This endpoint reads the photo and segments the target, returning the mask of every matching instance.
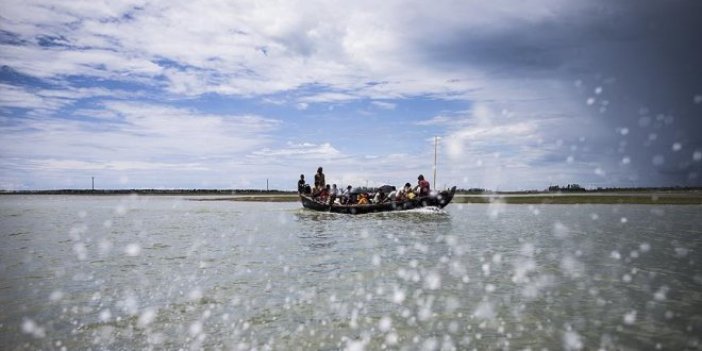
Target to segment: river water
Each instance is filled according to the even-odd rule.
[[[0,201],[0,336],[3,349],[103,349],[108,350],[157,349],[361,350],[392,349],[422,350],[507,349],[699,349],[702,345],[702,206],[602,205],[451,205],[445,209],[354,216],[309,212],[296,203],[257,203],[218,201],[191,201],[183,197],[113,196],[1,196]]]

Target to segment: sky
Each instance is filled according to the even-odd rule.
[[[310,181],[318,166],[324,167],[327,181],[345,186],[416,183],[417,174],[423,174],[438,187],[481,188],[496,190],[528,190],[575,183],[585,187],[702,186],[702,1],[675,0],[377,1],[70,1],[0,0],[0,190],[90,188],[94,176],[96,188],[250,188],[295,189],[300,173]],[[434,142],[438,139],[437,178],[433,180]]]

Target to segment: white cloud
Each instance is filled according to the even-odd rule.
[[[44,47],[37,45],[2,45],[1,62],[25,74],[45,78],[57,78],[70,75],[141,81],[145,78],[165,77],[168,91],[188,96],[210,92],[248,96],[291,90],[307,84],[321,84],[339,92],[310,98],[301,102],[342,101],[359,97],[394,98],[410,95],[434,94],[444,96],[464,92],[476,87],[477,70],[463,68],[459,71],[425,65],[415,45],[429,38],[439,38],[473,28],[481,33],[500,32],[506,26],[551,20],[556,14],[581,5],[542,0],[520,6],[510,2],[485,4],[469,3],[444,6],[419,2],[409,5],[403,1],[390,1],[380,4],[364,1],[351,3],[342,1],[318,2],[265,3],[244,1],[215,3],[203,2],[138,1],[114,4],[108,2],[59,4],[46,5],[43,1],[13,1],[5,4],[8,11],[2,21],[3,27],[31,43],[41,35],[59,39],[60,46]],[[380,85],[366,86],[369,81],[385,81]]]
[[[389,110],[394,110],[398,104],[386,102],[382,101],[372,101],[371,103],[376,106],[382,109]]]
[[[59,108],[65,104],[65,102],[57,99],[52,99],[32,93],[20,87],[0,83],[0,107],[9,107],[35,109],[54,109]]]
[[[415,125],[424,126],[449,126],[447,125],[453,126],[463,124],[470,121],[463,116],[456,116],[452,117],[443,115],[438,115],[429,119],[420,121],[414,123]]]
[[[341,102],[345,102],[355,100],[359,98],[354,95],[342,93],[328,92],[326,93],[321,93],[300,98],[299,101],[305,103],[320,103]]]
[[[266,148],[252,152],[252,157],[279,157],[287,159],[302,158],[308,159],[327,160],[331,158],[337,158],[342,156],[341,152],[336,149],[329,143],[318,144],[308,143],[296,144],[292,143],[288,143],[285,148],[277,149]]]
[[[70,87],[50,89],[26,88],[28,87],[0,83],[0,107],[8,107],[40,110],[47,111],[55,111],[61,108],[72,104],[80,99],[100,97],[123,98],[127,98],[139,96],[140,92],[129,92],[121,90],[114,90],[103,88],[76,88]]]
[[[122,171],[147,170],[162,171],[167,170],[174,171],[207,171],[211,169],[196,163],[164,163],[136,161],[122,161],[94,162],[65,159],[59,160],[51,159],[45,160],[33,160],[28,163],[33,167],[37,169],[54,171],[61,170],[107,170]]]
[[[269,133],[277,129],[281,121],[250,115],[222,115],[206,114],[190,109],[175,108],[161,105],[131,103],[112,101],[104,104],[104,112],[109,119],[89,120],[77,120],[49,117],[26,118],[19,120],[19,125],[0,127],[1,134],[0,153],[7,159],[27,159],[26,165],[39,164],[46,168],[54,166],[58,169],[75,167],[76,169],[89,168],[121,170],[138,169],[172,168],[171,165],[179,164],[188,169],[204,169],[217,166],[215,159],[243,157],[246,153],[270,142]]]

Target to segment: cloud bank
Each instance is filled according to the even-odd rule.
[[[551,183],[580,183],[587,186],[644,186],[701,185],[702,132],[702,51],[698,43],[702,28],[695,16],[702,6],[698,1],[531,1],[348,2],[336,1],[262,2],[143,1],[50,3],[45,1],[3,1],[0,19],[0,188],[44,188],[81,186],[89,174],[99,174],[109,187],[216,187],[257,185],[263,176],[277,177],[280,188],[292,188],[298,175],[324,164],[339,182],[403,183],[421,173],[431,174],[433,136],[441,136],[439,184],[507,189],[544,188]]]

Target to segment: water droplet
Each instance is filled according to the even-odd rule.
[[[483,273],[485,276],[489,276],[490,274],[490,264],[486,263],[484,264],[483,264],[481,268],[482,268]]]
[[[78,259],[82,261],[87,259],[87,249],[84,243],[80,242],[76,243],[73,247],[73,249]]]
[[[568,227],[563,224],[560,222],[556,221],[554,224],[553,231],[553,235],[557,238],[564,238],[568,236],[570,232]]]
[[[191,336],[195,336],[199,335],[202,331],[202,323],[199,321],[195,321],[195,322],[191,324],[189,328],[189,332]]]
[[[112,315],[110,310],[108,309],[104,309],[99,313],[99,317],[100,321],[104,322],[108,322],[110,320]]]
[[[667,296],[667,293],[669,289],[667,286],[661,286],[654,294],[654,299],[658,301],[662,301],[666,300]]]
[[[473,313],[473,317],[474,316],[478,318],[487,320],[495,318],[496,314],[493,306],[490,302],[486,301],[483,301],[478,305],[476,309]]]
[[[435,290],[441,287],[441,278],[439,274],[435,272],[429,272],[426,276],[424,282],[424,286],[427,288],[431,290]]]
[[[39,326],[36,322],[31,319],[25,318],[22,323],[21,328],[21,329],[23,333],[29,334],[36,338],[41,338],[45,337],[45,330],[44,328]]]
[[[628,325],[631,325],[635,323],[636,319],[637,312],[634,310],[624,315],[624,323]]]
[[[651,122],[651,118],[648,116],[644,116],[638,119],[638,125],[643,128],[649,126]]]
[[[564,333],[563,338],[563,346],[565,350],[580,350],[584,347],[583,343],[579,334],[572,330],[569,330]]]
[[[135,243],[129,243],[125,248],[125,254],[128,256],[137,256],[140,254],[141,250],[141,248],[139,244]]]
[[[390,330],[392,326],[392,321],[390,317],[386,316],[385,316],[383,317],[382,317],[378,324],[379,329],[383,332],[386,332]]]
[[[651,247],[649,243],[643,242],[645,243],[641,243],[639,246],[641,252],[647,252],[649,251]]]
[[[401,304],[405,299],[405,292],[402,290],[398,290],[395,290],[393,294],[393,302],[397,304]]]
[[[140,315],[137,324],[140,328],[144,328],[150,324],[155,320],[156,316],[156,311],[152,308],[146,308]]]
[[[689,250],[686,248],[681,247],[677,247],[674,249],[676,256],[677,257],[682,258],[688,255]]]
[[[50,294],[49,299],[54,302],[62,299],[64,295],[62,291],[59,290],[55,290]]]
[[[492,258],[492,262],[496,264],[500,264],[502,261],[502,255],[499,253],[495,253]]]
[[[120,205],[115,208],[115,214],[121,216],[125,215],[127,212],[127,207],[123,205]]]
[[[202,299],[203,295],[202,290],[198,288],[196,288],[189,292],[188,297],[189,300],[194,301]]]

